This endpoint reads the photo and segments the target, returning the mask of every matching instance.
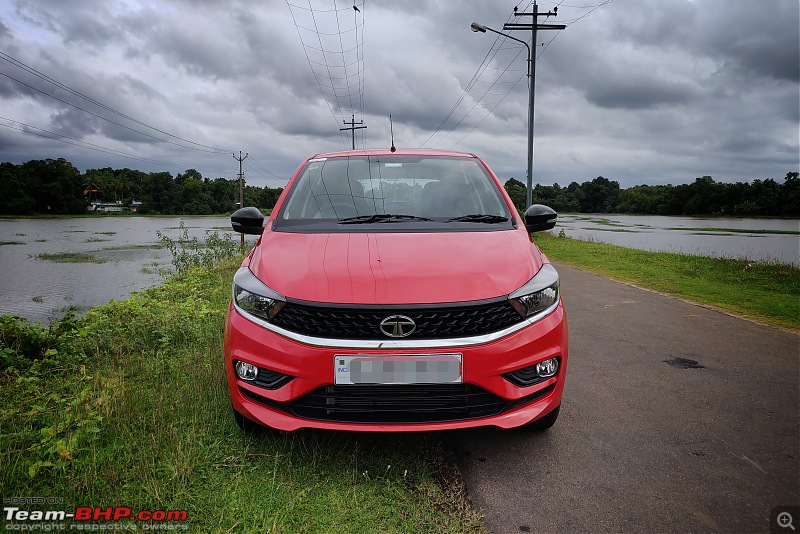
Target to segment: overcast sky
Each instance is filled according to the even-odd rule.
[[[357,130],[357,148],[390,146],[389,114],[393,115],[396,146],[443,148],[478,153],[503,180],[512,177],[526,181],[528,80],[525,76],[527,52],[520,43],[469,30],[473,21],[501,31],[505,22],[531,23],[531,17],[512,18],[513,2],[428,0],[402,1],[376,0],[353,0],[80,0],[2,0],[0,8],[0,162],[64,157],[82,170],[106,167],[177,173],[195,167],[207,177],[235,178],[239,168],[231,152],[249,152],[244,168],[249,184],[281,186],[306,156],[350,147],[350,134],[338,131],[352,114],[368,128]],[[567,24],[567,30],[540,31],[536,46],[535,183],[568,185],[602,175],[627,187],[640,184],[687,183],[704,174],[728,182],[782,177],[800,167],[800,2],[796,0],[554,0],[541,0],[540,13],[558,7],[557,15],[539,23]],[[510,31],[515,38],[530,40],[530,31]],[[530,13],[532,6],[523,0],[518,10]]]

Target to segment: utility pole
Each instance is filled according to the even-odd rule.
[[[340,128],[340,131],[344,131],[348,130],[352,131],[352,149],[355,150],[355,129],[364,129],[368,127],[364,126],[356,126],[359,125],[363,125],[363,120],[356,123],[354,120],[354,113],[352,116],[351,122],[348,123],[347,121],[343,120],[344,125],[350,125],[350,127]]]
[[[239,175],[238,173],[239,181],[239,205],[240,209],[244,207],[244,174],[242,168],[242,163],[249,155],[247,152],[243,158],[240,150],[238,159],[235,153],[233,153],[233,158],[239,162]],[[242,232],[241,236],[241,245],[244,246],[244,235]]]
[[[531,30],[531,48],[529,70],[530,83],[529,92],[528,140],[528,165],[527,176],[526,209],[532,204],[533,170],[534,128],[535,75],[537,30],[564,30],[567,25],[553,24],[538,24],[538,17],[543,16],[548,17],[557,15],[557,6],[551,11],[543,13],[538,13],[538,5],[534,1],[531,13],[519,13],[516,6],[513,11],[515,17],[526,16],[532,17],[532,23],[507,23],[503,25],[503,30]]]

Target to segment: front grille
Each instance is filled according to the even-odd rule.
[[[250,399],[275,409],[306,419],[334,422],[353,423],[388,424],[429,423],[467,420],[493,416],[529,403],[546,396],[554,390],[555,384],[527,396],[513,401],[508,401],[476,386],[469,384],[427,384],[423,385],[332,385],[321,387],[291,402],[283,403],[272,400],[240,387],[240,392]]]
[[[316,390],[290,403],[289,410],[299,417],[328,421],[378,423],[414,423],[451,421],[491,416],[500,413],[506,405],[505,400],[475,386],[467,384],[442,384],[444,385],[327,386]]]
[[[374,308],[364,307],[333,307],[313,306],[292,302],[287,303],[273,321],[275,325],[298,334],[335,339],[374,340],[384,340],[388,337],[379,328],[381,321],[390,316],[399,315],[408,317],[415,322],[416,328],[412,334],[404,339],[436,339],[466,337],[492,333],[514,325],[522,320],[506,299],[499,301],[471,305],[402,307],[403,306]]]

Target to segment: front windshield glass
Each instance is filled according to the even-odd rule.
[[[467,157],[422,156],[359,156],[310,160],[291,190],[277,220],[278,226],[319,222],[342,224],[362,223],[369,224],[418,221],[455,222],[462,220],[485,222],[508,221],[511,216],[494,182],[477,159]]]

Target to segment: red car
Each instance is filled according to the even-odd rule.
[[[234,230],[261,236],[235,275],[225,331],[225,365],[235,418],[243,429],[261,425],[288,431],[305,427],[359,431],[428,431],[482,426],[550,428],[559,414],[568,356],[567,318],[559,293],[559,275],[530,237],[530,233],[554,227],[557,213],[543,205],[530,206],[522,220],[495,174],[474,154],[425,150],[360,150],[317,155],[305,161],[294,174],[267,220],[256,208],[242,208],[231,217]]]

